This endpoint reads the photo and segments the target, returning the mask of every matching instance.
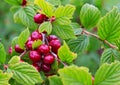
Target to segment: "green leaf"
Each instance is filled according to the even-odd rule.
[[[111,41],[111,42],[116,40],[120,38],[119,33],[120,35],[120,22],[119,24],[120,20],[120,15],[117,9],[117,8],[114,7],[113,9],[102,18],[100,19],[98,27],[98,35],[99,35],[101,39]]]
[[[95,78],[94,85],[120,85],[120,62],[113,62],[115,63],[108,64],[106,63],[104,64],[100,67],[95,75]]]
[[[21,5],[22,4],[22,0],[5,0],[6,2],[12,5]]]
[[[75,53],[71,52],[69,48],[66,43],[65,41],[63,45],[63,46],[60,47],[58,51],[58,55],[61,61],[62,60],[64,62],[68,63],[72,63],[72,62],[76,57],[77,55]]]
[[[65,39],[76,38],[74,34],[74,32],[71,26],[65,25],[54,24],[53,27],[53,32],[58,36],[63,39]]]
[[[120,40],[116,40],[115,43],[115,44],[118,48],[120,51]]]
[[[35,40],[32,45],[32,48],[35,49],[39,47],[42,43],[42,41],[40,40]]]
[[[44,0],[35,0],[35,2],[34,3],[38,5],[42,10],[42,12],[44,12],[47,16],[52,17],[53,15],[53,11],[54,7],[49,3]]]
[[[51,76],[48,78],[50,83],[50,85],[63,85],[61,80],[58,76],[54,75],[56,76]]]
[[[69,18],[65,17],[62,17],[57,19],[56,18],[55,23],[62,25],[69,25],[71,22]]]
[[[61,80],[62,78],[63,85],[92,85],[92,79],[91,75],[87,70],[86,72],[85,68],[80,68],[76,66],[68,66],[70,67],[66,67],[64,68],[59,70],[58,72],[60,75]]]
[[[59,0],[45,0],[51,3],[52,5],[57,6],[61,4],[61,1]]]
[[[11,66],[14,65],[18,63],[20,63],[20,59],[19,56],[13,56],[8,63],[10,67]]]
[[[27,63],[23,62],[21,63],[17,63],[13,65],[9,66],[9,69],[12,71],[13,75],[13,79],[14,79],[19,83],[25,85],[35,85],[37,83],[41,83],[42,81],[41,77],[40,76],[39,72],[37,72],[37,70],[32,66]]]
[[[43,32],[46,31],[49,35],[52,31],[52,24],[49,22],[45,22],[41,24],[39,28],[39,32]]]
[[[6,54],[5,49],[2,43],[0,43],[0,55],[1,59],[0,57],[0,63],[4,64],[6,60]]]
[[[0,69],[0,85],[10,85],[9,82],[10,78],[12,77],[12,73],[3,73]]]
[[[18,43],[21,48],[24,49],[26,47],[24,47],[27,40],[28,40],[30,33],[28,28],[26,29],[19,35],[18,39]]]
[[[85,35],[82,35],[80,36],[76,39],[72,39],[68,41],[68,46],[70,47],[71,51],[78,53],[84,50],[88,47],[89,43],[89,37]]]
[[[18,37],[14,37],[16,38],[13,38],[11,45],[12,45],[12,47],[13,49],[15,45],[18,44]]]
[[[91,28],[95,27],[98,22],[98,20],[99,20],[101,15],[99,10],[97,10],[99,9],[94,6],[89,4],[85,4],[81,9],[80,14],[80,18],[82,25],[86,28]]]
[[[111,49],[106,49],[103,53],[101,57],[101,63],[100,61],[101,64],[106,63],[111,63],[115,61],[116,60],[120,60],[120,54],[117,50],[113,49],[109,48]]]

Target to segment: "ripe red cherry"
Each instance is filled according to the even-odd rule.
[[[27,41],[26,46],[28,50],[32,50],[32,47],[33,41]]]
[[[36,14],[34,17],[34,22],[38,24],[40,24],[44,22],[45,16],[44,14]]]
[[[49,53],[50,49],[48,45],[44,44],[42,44],[42,45],[38,47],[37,51],[43,54],[45,54]]]
[[[25,51],[18,46],[20,45],[15,45],[14,48],[17,53],[21,53]]]
[[[48,55],[46,55],[43,60],[44,63],[47,64],[53,64],[54,62],[54,57],[50,54]]]
[[[30,51],[29,55],[30,59],[34,62],[39,62],[41,59],[41,55],[36,51]]]
[[[22,2],[22,6],[26,6],[27,2],[27,0],[23,0]]]
[[[51,70],[51,66],[50,65],[42,64],[42,70],[47,73],[48,72]]]
[[[40,66],[36,63],[31,64],[35,67],[38,72],[40,72]]]
[[[48,36],[48,41],[50,42],[52,40],[57,40],[58,39],[57,36],[53,35],[49,35],[51,36]]]
[[[35,32],[32,32],[31,37],[32,40],[35,41],[33,40],[38,40],[38,39],[42,40],[42,34],[37,31],[33,31]]]

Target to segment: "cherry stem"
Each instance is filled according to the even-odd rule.
[[[116,46],[112,44],[106,40],[103,40],[97,35],[87,31],[84,29],[82,29],[82,33],[75,36],[78,36],[84,33],[84,34],[89,35],[90,35],[97,38],[99,40],[105,43],[111,47],[109,48],[117,49],[117,46]]]
[[[42,34],[42,38],[43,38],[42,42],[44,45],[46,40],[46,36],[43,32]]]
[[[20,56],[19,55],[20,59],[22,59],[22,57],[29,51],[25,50],[24,51]]]

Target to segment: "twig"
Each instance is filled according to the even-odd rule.
[[[26,50],[19,56],[20,58],[21,59],[27,52],[27,50]]]
[[[112,48],[117,49],[117,46],[116,46],[112,44],[106,40],[102,40],[98,35],[91,33],[83,29],[82,31],[82,35],[84,32],[86,35],[90,35],[95,37],[101,41],[102,41],[108,45]]]

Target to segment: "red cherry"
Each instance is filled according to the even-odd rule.
[[[32,47],[33,41],[27,41],[26,45],[27,49],[32,50]]]
[[[30,38],[29,36],[28,41],[32,41],[31,36]]]
[[[22,6],[26,6],[27,2],[27,0],[23,0],[22,2]]]
[[[9,47],[8,52],[10,54],[12,54],[12,47]]]
[[[57,36],[53,35],[49,35],[51,36],[48,36],[48,41],[50,42],[52,40],[57,40],[58,39]]]
[[[43,60],[44,63],[47,64],[53,64],[54,62],[54,57],[50,54],[48,55],[46,55]]]
[[[50,65],[42,64],[42,70],[47,73],[48,72],[51,70],[51,66]]]
[[[48,45],[44,44],[42,44],[42,45],[38,47],[37,51],[43,54],[45,54],[49,53],[50,49]]]
[[[17,53],[21,53],[25,51],[21,48],[20,47],[19,45],[15,45],[14,48]]]
[[[36,63],[31,64],[35,67],[38,72],[40,72],[40,66]]]
[[[20,60],[21,63],[25,61],[21,60]]]
[[[45,16],[44,14],[36,14],[34,17],[34,22],[38,24],[40,24],[44,22]]]
[[[32,32],[31,37],[32,40],[35,41],[33,40],[38,40],[38,39],[42,40],[42,34],[37,31],[33,31],[35,32]]]
[[[36,51],[30,51],[29,55],[30,59],[34,62],[39,62],[41,59],[41,55]]]

